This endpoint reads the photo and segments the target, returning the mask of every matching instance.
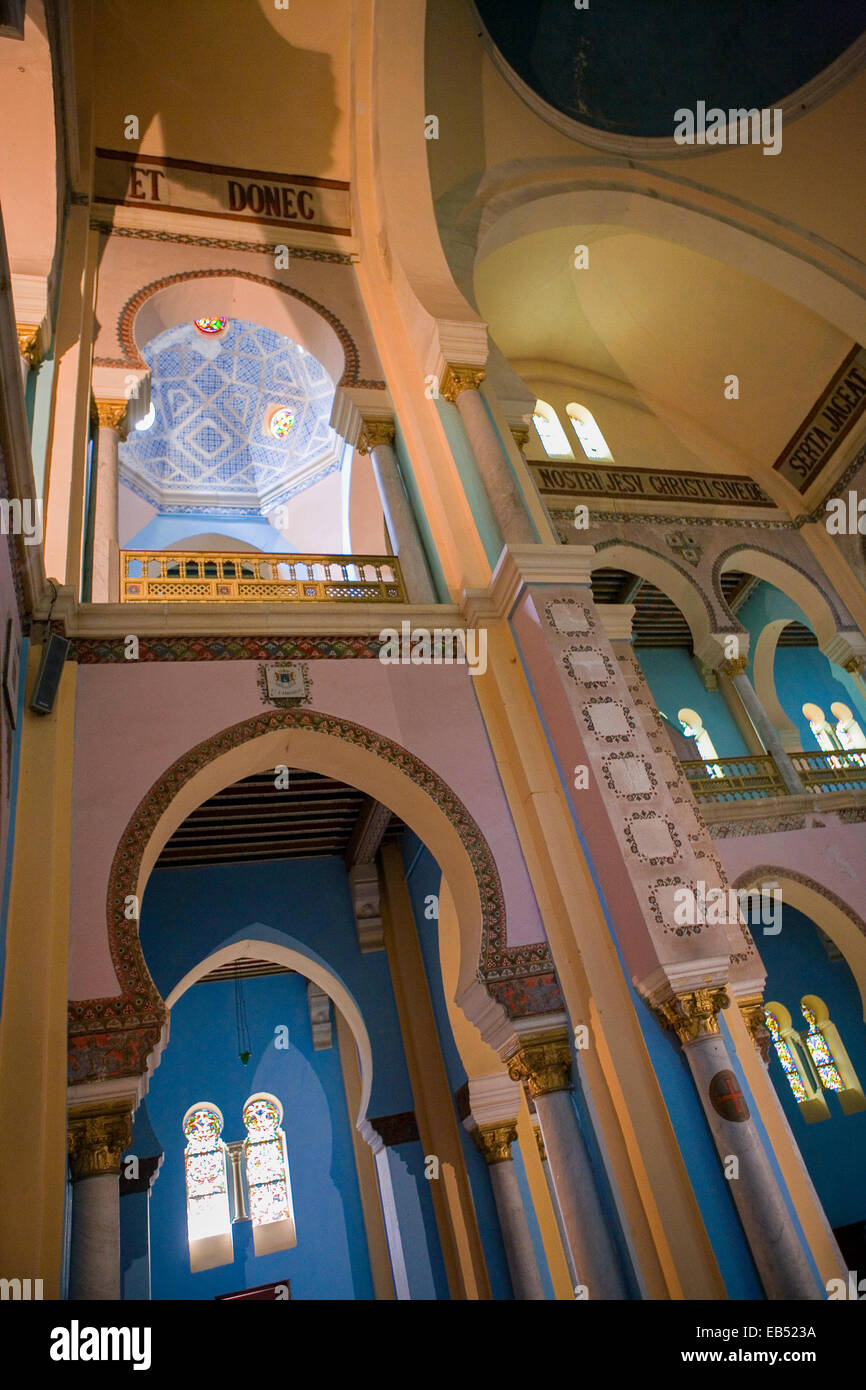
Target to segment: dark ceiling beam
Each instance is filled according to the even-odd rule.
[[[347,871],[351,870],[355,865],[371,863],[375,858],[391,818],[391,811],[372,797],[367,796],[359,811],[357,821],[346,849],[344,858]]]
[[[736,586],[727,597],[727,603],[732,613],[736,614],[739,609],[746,601],[761,581],[758,577],[748,574],[744,574]]]

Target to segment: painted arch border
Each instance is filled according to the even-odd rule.
[[[86,1052],[85,1037],[98,1038],[98,1048],[124,1052],[119,1063],[125,1074],[150,1069],[146,1058],[165,1028],[167,1012],[143,956],[137,918],[125,916],[129,899],[137,896],[145,858],[158,824],[185,785],[219,758],[267,734],[308,731],[340,739],[383,759],[428,796],[456,834],[478,888],[480,913],[480,949],[474,976],[497,1004],[526,987],[528,994],[538,985],[540,998],[553,979],[553,964],[546,941],[510,948],[506,943],[505,905],[499,873],[489,844],[462,800],[434,770],[400,744],[375,731],[347,719],[309,709],[287,711],[274,710],[234,724],[189,749],[163,772],[141,799],[121,835],[110,870],[106,904],[109,948],[121,991],[120,995],[70,1002],[70,1036],[73,1052]],[[89,1079],[77,1074],[76,1081]]]
[[[829,936],[839,949],[855,980],[861,997],[864,1020],[866,1022],[866,921],[842,898],[817,880],[781,864],[762,864],[740,873],[733,886],[737,889],[757,887],[766,882],[778,883],[783,893],[783,900],[799,911]]]
[[[117,330],[119,343],[124,355],[123,364],[140,368],[146,366],[135,340],[134,326],[137,315],[148,301],[163,291],[187,282],[202,279],[219,279],[234,278],[262,286],[294,299],[319,316],[335,334],[344,355],[344,371],[337,385],[373,389],[384,389],[384,381],[360,379],[360,357],[357,345],[345,325],[333,312],[320,302],[288,284],[238,268],[223,268],[189,270],[166,276],[141,287],[124,304],[118,317]]]

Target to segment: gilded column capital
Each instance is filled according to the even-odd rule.
[[[95,403],[97,422],[100,427],[109,428],[121,435],[125,435],[126,413],[129,402],[125,399],[96,399]]]
[[[529,440],[530,434],[529,429],[525,427],[509,426],[510,430],[515,443],[522,452]]]
[[[485,370],[470,366],[453,365],[448,364],[440,388],[443,397],[453,403],[462,392],[469,389],[478,390],[486,375]]]
[[[42,359],[43,354],[39,324],[25,323],[16,323],[19,352],[28,362],[31,367],[37,366]]]
[[[855,655],[844,662],[843,669],[850,674],[857,676],[862,675],[866,666],[866,658]]]
[[[511,1146],[517,1139],[517,1131],[516,1120],[480,1125],[471,1131],[473,1140],[477,1149],[483,1156],[488,1166],[512,1160]]]
[[[719,1033],[718,1013],[721,1008],[727,1007],[730,1002],[723,985],[682,992],[655,1006],[657,1012],[664,1026],[675,1031],[683,1046],[705,1037]]]
[[[369,454],[378,446],[388,445],[393,447],[396,431],[394,421],[385,419],[369,419],[365,417],[356,450],[361,454]]]
[[[68,1126],[68,1148],[72,1180],[77,1181],[97,1176],[120,1175],[122,1153],[130,1146],[132,1139],[132,1109],[129,1099],[95,1103],[70,1109]]]
[[[571,1089],[570,1071],[572,1060],[568,1034],[564,1032],[555,1034],[526,1035],[522,1037],[515,1051],[505,1059],[508,1073],[512,1080],[523,1083],[530,1097],[542,1096],[556,1091]]]
[[[770,1035],[765,1020],[764,1000],[761,994],[741,997],[736,1001],[749,1033],[765,1064],[769,1062]]]
[[[739,656],[739,657],[727,659],[721,663],[717,670],[726,676],[731,677],[743,673],[747,670],[748,660],[747,656]]]

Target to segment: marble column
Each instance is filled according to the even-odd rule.
[[[766,713],[746,672],[747,658],[740,657],[724,661],[719,668],[720,673],[728,677],[766,751],[773,759],[788,793],[801,795],[805,790],[788,753],[783,747],[779,733]]]
[[[516,1119],[505,1122],[480,1125],[471,1131],[473,1141],[487,1163],[515,1300],[545,1300],[545,1295],[510,1147],[517,1139]]]
[[[531,1107],[534,1118],[533,1123],[533,1130],[544,1177],[551,1203],[564,1256],[568,1269],[573,1290],[579,1283],[575,1266],[568,1241],[566,1237],[561,1213],[550,1171],[550,1167],[544,1142],[533,1101]]]
[[[511,545],[538,544],[538,536],[497,432],[478,388],[486,373],[474,367],[449,366],[442,384],[442,395],[457,406],[478,465],[479,471],[505,543]]]
[[[92,602],[119,602],[120,592],[118,533],[118,444],[124,436],[124,425],[128,402],[124,399],[96,400],[98,423],[96,447],[96,472],[95,476],[96,496],[93,553]]]
[[[409,602],[419,604],[436,603],[436,597],[413,510],[405,491],[394,446],[395,426],[390,420],[365,419],[357,448],[359,453],[370,455],[392,549],[399,561]]]
[[[730,1002],[722,988],[716,987],[677,993],[654,1006],[664,1026],[675,1031],[682,1045],[755,1263],[769,1300],[821,1300],[825,1291],[818,1285],[767,1154],[734,1071],[726,1042],[719,1029],[718,1011]]]
[[[69,1115],[68,1136],[70,1171],[73,1184],[69,1300],[118,1300],[120,1296],[120,1252],[119,1179],[122,1153],[130,1146],[132,1137],[131,1101],[123,1099],[95,1103],[72,1108]]]
[[[594,1174],[571,1097],[571,1054],[567,1032],[522,1036],[516,1048],[505,1059],[511,1079],[523,1082],[535,1104],[566,1239],[579,1281],[590,1300],[623,1300],[628,1296],[616,1248],[604,1214]]]

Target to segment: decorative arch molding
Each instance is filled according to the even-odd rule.
[[[823,650],[841,630],[847,630],[842,614],[831,596],[826,595],[814,577],[804,567],[768,548],[740,542],[724,551],[715,560],[712,573],[713,591],[724,612],[729,612],[721,587],[721,574],[732,568],[743,568],[756,577],[777,587],[795,601],[805,614]]]
[[[477,892],[477,904],[464,903],[467,923],[477,917],[478,961],[463,983],[461,998],[468,997],[474,980],[482,985],[487,1008],[518,1016],[545,1012],[561,1007],[561,997],[546,941],[510,948],[506,940],[505,906],[498,869],[486,838],[462,801],[432,768],[400,745],[370,729],[348,720],[306,708],[288,711],[274,710],[230,726],[184,753],[154,783],[138,805],[121,836],[110,871],[107,896],[107,930],[111,956],[122,993],[113,996],[69,1002],[70,1083],[141,1074],[152,1068],[147,1056],[163,1037],[167,1018],[165,1006],[150,975],[141,948],[137,919],[126,916],[131,899],[139,902],[161,847],[192,808],[250,770],[240,766],[239,750],[269,736],[298,732],[340,741],[390,766],[411,790],[420,790],[432,803],[463,851],[459,864],[452,851],[451,864],[461,872],[460,891]],[[175,804],[182,790],[200,777],[200,784],[181,813]],[[407,796],[407,807],[398,808],[408,824],[419,817],[416,803]],[[261,748],[263,766],[274,766],[264,752],[276,750],[269,745]],[[367,766],[371,790],[375,795],[374,767]]]
[[[357,1126],[359,1130],[365,1118],[372,1087],[373,1067],[371,1042],[361,1012],[350,991],[338,974],[313,952],[288,936],[283,943],[255,933],[262,927],[257,923],[226,944],[204,958],[177,982],[166,998],[165,1005],[169,1012],[192,986],[214,970],[244,958],[270,961],[301,973],[325,992],[343,1016],[353,1035],[357,1047],[361,1077],[361,1093]],[[247,937],[246,931],[254,934]]]
[[[716,617],[710,597],[695,581],[694,577],[675,561],[648,546],[635,542],[616,539],[597,543],[592,568],[597,569],[609,565],[628,569],[663,591],[672,602],[676,604],[686,619],[692,635],[695,651],[699,650],[716,626]],[[743,630],[738,622],[733,618],[733,628]]]
[[[775,681],[774,666],[779,637],[792,620],[784,618],[771,621],[762,630],[753,649],[753,683],[759,699],[770,720],[779,733],[783,745],[789,752],[800,749],[801,737],[798,729],[785,712],[778,697]]]
[[[800,911],[831,938],[839,949],[854,975],[861,997],[864,1017],[866,1021],[866,921],[837,894],[813,878],[783,866],[763,864],[747,870],[738,877],[733,886],[737,889],[748,889],[766,882],[778,883],[783,893],[783,901]]]
[[[681,174],[605,160],[588,164],[510,161],[487,172],[477,197],[483,204],[476,266],[495,250],[533,233],[571,225],[614,225],[668,241],[717,260],[768,285],[824,318],[856,342],[866,341],[866,274],[853,259],[808,229],[790,224],[754,205],[691,181]]]
[[[140,369],[147,368],[139,347],[172,322],[160,322],[154,312],[152,325],[147,325],[147,310],[155,308],[154,299],[175,287],[201,280],[235,280],[276,292],[281,296],[296,303],[304,311],[296,314],[300,327],[300,336],[308,339],[309,349],[326,367],[337,385],[384,390],[385,382],[377,380],[365,380],[360,377],[359,351],[348,329],[332,311],[318,301],[285,283],[236,268],[216,268],[181,272],[152,282],[138,290],[124,304],[118,319],[118,342],[123,355],[121,360],[97,358],[96,365],[123,366]],[[139,317],[144,312],[144,336],[140,342],[136,331],[140,326]],[[289,325],[268,324],[284,334]]]

